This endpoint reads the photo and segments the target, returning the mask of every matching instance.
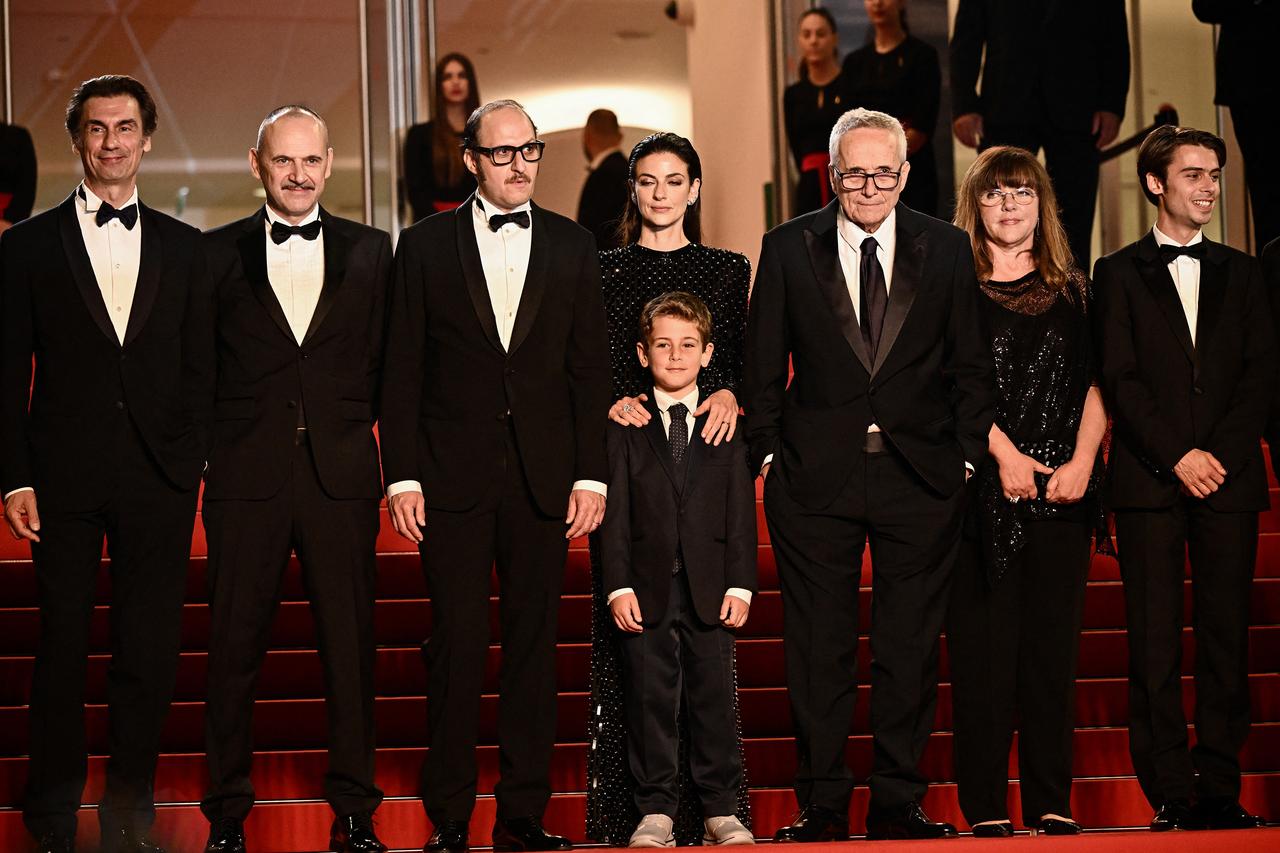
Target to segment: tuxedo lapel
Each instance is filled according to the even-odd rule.
[[[59,206],[58,222],[63,251],[77,288],[91,317],[105,336],[116,345],[120,344],[112,324],[87,252],[77,217],[76,197],[74,193]]]
[[[917,214],[899,204],[897,211],[895,257],[893,267],[893,277],[876,359],[872,372],[873,376],[880,370],[897,339],[918,292],[924,272],[924,260],[927,250],[928,236],[915,219]]]
[[[707,450],[705,443],[701,435],[710,413],[709,411],[696,418],[693,429],[688,438],[688,445],[685,460],[685,471],[683,487],[681,491],[682,495],[687,495],[695,488],[697,481],[697,474]]]
[[[249,219],[245,231],[237,241],[243,272],[253,294],[285,336],[296,344],[296,340],[281,306],[271,286],[267,269],[266,250],[265,207]]]
[[[158,232],[160,225],[153,212],[139,202],[139,222],[142,228],[141,239],[141,252],[138,276],[124,341],[125,346],[135,339],[145,325],[158,294],[163,271],[163,243]]]
[[[661,414],[657,407],[651,388],[648,398],[643,404],[651,416],[649,421],[643,428],[644,434],[659,462],[676,492],[680,492],[682,484],[677,477],[668,439],[663,424]]]
[[[1140,240],[1135,256],[1138,271],[1145,285],[1151,292],[1172,332],[1191,362],[1196,363],[1195,350],[1184,310],[1166,263],[1162,262],[1153,233],[1149,233]],[[1202,284],[1204,269],[1209,264],[1202,262]]]
[[[321,292],[303,341],[304,344],[316,333],[335,302],[345,277],[347,260],[351,247],[351,242],[334,223],[333,218],[321,207],[319,213],[323,223],[322,238],[324,242],[324,274]]]
[[[870,375],[872,366],[861,332],[838,255],[836,218],[839,209],[837,201],[833,201],[818,213],[804,232],[804,237],[817,284],[835,320],[858,360]]]
[[[1219,244],[1206,240],[1206,257],[1200,262],[1200,273],[1195,350],[1198,370],[1199,355],[1209,351],[1210,344],[1218,329],[1227,287],[1226,253]]]
[[[547,284],[551,247],[551,241],[546,232],[547,223],[540,208],[531,205],[531,246],[528,266],[510,341],[509,352],[515,352],[528,335],[534,324]]]
[[[477,203],[474,194],[455,211],[457,248],[465,282],[472,304],[485,336],[496,350],[503,351],[493,312],[493,305],[491,301],[475,234],[473,206]]]

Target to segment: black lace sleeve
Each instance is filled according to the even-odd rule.
[[[716,278],[713,291],[706,296],[713,320],[713,339],[715,350],[711,361],[703,371],[699,384],[708,394],[725,388],[738,396],[741,380],[745,342],[748,296],[750,284],[750,260],[739,254],[725,252],[727,262]]]

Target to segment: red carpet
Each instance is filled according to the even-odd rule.
[[[288,573],[256,707],[254,781],[261,799],[247,826],[250,849],[262,853],[324,850],[331,813],[320,796],[325,724],[320,664],[297,565]],[[389,798],[377,815],[380,834],[395,849],[420,850],[429,829],[416,795],[427,700],[419,645],[430,630],[430,608],[417,560],[385,522],[379,538],[378,665],[378,782]],[[1073,809],[1083,826],[1099,829],[1144,826],[1151,813],[1134,780],[1127,752],[1123,594],[1115,561],[1098,557],[1091,572],[1079,668]],[[757,836],[766,837],[795,813],[790,783],[795,761],[782,661],[781,615],[776,568],[761,524],[761,594],[738,644],[742,712]],[[197,806],[205,781],[202,724],[208,629],[203,533],[198,524],[192,550],[177,697],[162,736],[163,752],[157,776],[157,837],[173,851],[200,851],[208,828]],[[28,549],[6,537],[0,543],[0,852],[29,850],[18,809],[26,774],[28,684],[39,625]],[[1251,605],[1250,660],[1253,724],[1242,758],[1245,775],[1242,802],[1250,810],[1280,819],[1280,509],[1263,515],[1258,566]],[[555,796],[546,818],[548,826],[581,841],[584,821],[586,695],[589,661],[589,574],[584,542],[570,552],[561,620],[557,681],[561,693],[558,742],[551,769]],[[1222,850],[1238,853],[1280,849],[1279,829],[1226,833],[1093,832],[1079,838],[1028,837],[987,841],[966,838],[945,842],[880,842],[873,848],[880,853],[949,849],[1013,851],[1034,844],[1036,851]],[[90,660],[88,726],[91,757],[87,801],[100,798],[105,767],[105,686],[109,577],[102,572]],[[924,803],[931,816],[964,825],[954,795],[948,660],[943,649],[939,711],[923,766],[935,783]],[[496,697],[487,695],[481,707],[480,801],[471,828],[476,846],[488,844],[497,771]],[[866,775],[871,759],[866,685],[862,686],[847,755],[857,774]],[[96,813],[91,806],[82,811],[80,843],[90,850],[96,842]],[[1185,703],[1191,709],[1193,644],[1188,630],[1183,668]],[[867,790],[858,788],[851,811],[852,831],[861,833]],[[495,689],[499,653],[494,645],[486,669],[487,691]],[[869,566],[864,566],[863,625],[869,604]],[[859,653],[864,681],[869,657],[864,636]],[[808,850],[847,849],[849,845],[822,845]],[[1016,758],[1010,758],[1010,775],[1016,779]]]

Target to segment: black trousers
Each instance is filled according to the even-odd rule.
[[[1270,101],[1256,104],[1230,106],[1230,110],[1235,134],[1242,153],[1245,179],[1248,187],[1254,222],[1255,254],[1259,254],[1270,241],[1280,237],[1280,180],[1271,161],[1273,156],[1275,139],[1280,132],[1280,120],[1275,116],[1274,106]]]
[[[951,665],[955,760],[960,805],[968,823],[1007,819],[1008,758],[1015,724],[1020,733],[1018,755],[1023,824],[1030,826],[1049,813],[1070,817],[1075,678],[1086,581],[1090,563],[1090,528],[1086,523],[1048,520],[1026,522],[1026,545],[1003,577],[992,587],[978,540],[963,539],[954,575],[947,625],[947,646]]]
[[[938,641],[946,611],[950,577],[959,542],[965,490],[939,497],[893,452],[865,455],[839,497],[829,506],[817,511],[800,506],[787,492],[784,470],[775,465],[765,483],[764,501],[767,521],[778,566],[784,610],[784,653],[798,754],[795,794],[800,805],[816,804],[840,812],[847,811],[854,781],[844,756],[855,705],[859,586],[863,547],[869,538],[874,569],[871,639],[871,721],[875,755],[870,780],[872,809],[893,809],[921,799],[928,784],[917,768],[932,728],[936,706]]]
[[[655,624],[647,625],[641,634],[625,634],[622,640],[626,689],[625,698],[629,763],[636,783],[635,802],[640,815],[659,813],[675,819],[678,805],[679,728],[678,719],[682,703],[688,719],[690,776],[700,798],[703,817],[735,815],[743,771],[734,708],[734,635],[722,626],[702,624],[694,610],[686,571],[672,576],[668,609]]]
[[[568,544],[563,516],[545,516],[538,510],[526,482],[512,430],[508,430],[505,454],[505,475],[477,507],[460,513],[428,508],[420,551],[432,606],[432,628],[423,650],[428,670],[428,755],[422,769],[421,788],[426,815],[437,825],[446,820],[468,821],[474,806],[477,784],[476,747],[489,632],[490,576],[496,563],[499,587],[502,660],[499,675],[499,781],[495,789],[499,819],[542,816],[550,797],[549,769],[555,733],[557,691],[555,659],[557,622]]]
[[[1153,808],[1177,798],[1238,798],[1240,787],[1239,753],[1248,737],[1250,705],[1247,664],[1250,591],[1256,557],[1258,522],[1255,512],[1217,513],[1195,498],[1183,497],[1171,509],[1115,512],[1120,567],[1125,589],[1129,647],[1130,750],[1138,780]],[[1195,642],[1195,720],[1197,743],[1190,751],[1182,697],[1181,668],[1185,567],[1188,556],[1191,564]]]
[[[167,714],[176,680],[182,615],[197,491],[175,489],[160,472],[126,413],[101,427],[116,431],[116,458],[102,461],[116,481],[101,505],[82,511],[59,510],[60,497],[39,492],[42,542],[31,544],[42,626],[33,675],[30,709],[30,757],[24,809],[25,824],[36,835],[54,831],[73,835],[87,773],[85,722],[85,685],[91,619],[105,536],[109,555],[112,589],[110,620],[111,661],[107,681],[109,759],[99,821],[104,834],[130,827],[144,831],[154,820],[154,776],[162,725]]]
[[[374,786],[374,680],[375,658],[374,613],[378,500],[333,500],[322,490],[308,443],[301,439],[294,452],[291,476],[276,495],[266,500],[206,500],[202,511],[208,540],[211,629],[205,731],[211,785],[201,807],[211,822],[221,817],[246,818],[254,802],[254,790],[250,777],[253,749],[252,718],[257,676],[268,648],[270,632],[291,550],[298,554],[315,622],[318,648],[325,676],[329,763],[323,786],[324,795],[339,816],[377,809],[383,794]]]
[[[1012,145],[1036,153],[1044,149],[1046,166],[1059,202],[1062,222],[1078,265],[1083,270],[1091,269],[1091,243],[1096,204],[1100,161],[1095,138],[1087,126],[1074,131],[1057,128],[1046,119],[1036,120],[1033,116],[1028,122],[1015,124],[985,122],[981,150],[1000,145]]]

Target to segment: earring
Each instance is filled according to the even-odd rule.
[[[697,199],[696,198],[692,199],[691,199],[687,202],[687,206],[691,207],[695,204]]]

